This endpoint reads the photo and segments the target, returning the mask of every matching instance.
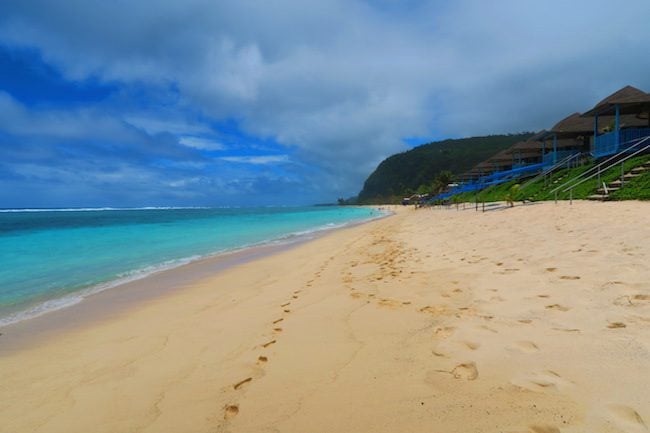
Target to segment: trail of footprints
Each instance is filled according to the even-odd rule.
[[[291,295],[291,300],[285,302],[279,305],[283,316],[276,319],[271,322],[272,330],[272,335],[276,336],[281,333],[284,329],[279,325],[284,322],[287,316],[291,311],[290,307],[293,301],[299,300],[302,290],[294,290]],[[267,354],[260,354],[257,358],[255,368],[257,375],[253,375],[245,378],[233,384],[232,387],[233,391],[241,391],[256,378],[261,377],[264,373],[263,366],[269,362],[269,358]],[[226,421],[230,420],[239,414],[240,408],[238,402],[225,405],[223,419]],[[314,278],[306,282],[305,286],[309,288],[320,278],[327,267],[334,257],[330,257],[320,268],[320,270],[314,274]],[[258,346],[262,349],[267,349],[278,342],[277,337],[265,341]]]
[[[290,309],[288,308],[291,304],[291,300],[281,304],[280,307],[283,313],[283,317],[279,317],[271,322],[272,328],[272,334],[276,335],[282,332],[283,328],[279,325],[285,321],[286,314],[290,313]],[[224,420],[230,420],[240,413],[239,404],[234,403],[232,404],[227,404],[224,408]],[[263,376],[263,371],[262,366],[269,362],[269,358],[267,354],[261,354],[257,356],[256,364],[257,378]],[[233,384],[232,387],[234,391],[240,391],[254,380],[254,376],[249,376]],[[278,342],[277,338],[273,338],[260,344],[259,347],[263,349],[267,349]],[[291,296],[292,300],[297,300],[302,290],[295,290]],[[309,285],[315,280],[310,280]]]
[[[379,282],[387,278],[393,280],[397,279],[406,271],[405,263],[413,264],[421,262],[413,255],[414,251],[405,251],[402,246],[380,234],[369,246],[374,247],[383,247],[383,251],[379,253],[366,252],[369,261],[361,263],[352,261],[342,275],[342,281],[353,299],[363,299],[378,306],[391,309],[412,306],[411,300],[400,300],[382,297],[378,297],[376,293],[363,293],[355,290],[353,285],[355,278],[352,270],[362,264],[379,264],[379,270],[365,277],[370,282]],[[540,392],[554,392],[573,383],[551,370],[542,370],[513,379],[511,384],[530,390]],[[479,369],[474,361],[467,360],[451,364],[454,366],[448,370],[433,370],[439,373],[448,374],[456,380],[473,381],[479,379]],[[438,316],[468,314],[477,316],[476,312],[468,306],[454,309],[450,305],[439,304],[416,308],[420,312]],[[633,409],[626,406],[613,405],[608,409],[611,417],[625,423],[641,426],[645,425],[639,414]],[[630,307],[647,304],[650,299],[650,295],[635,294],[618,297],[614,302],[615,305]],[[526,354],[533,354],[541,350],[534,341],[516,341],[512,347]],[[281,333],[283,329],[280,325],[290,312],[291,300],[279,305],[284,315],[272,322],[274,335]],[[455,333],[455,326],[440,326],[435,331],[436,339],[443,340],[449,338]],[[549,425],[534,425],[529,427],[531,433],[555,433],[560,431],[557,427]],[[229,404],[224,409],[224,419],[228,420],[236,416],[240,410],[238,404]],[[460,341],[459,344],[470,353],[479,349],[481,344],[471,341]],[[319,279],[329,263],[335,257],[331,257],[305,286],[309,288]],[[555,302],[544,306],[546,310],[566,312],[571,309]],[[254,380],[252,376],[233,384],[233,391],[239,391]],[[518,272],[519,268],[503,268],[504,262],[497,262],[496,266],[501,270],[497,273],[505,275]],[[445,298],[452,298],[463,293],[462,289],[457,287],[440,295]],[[617,329],[627,327],[623,322],[609,322],[606,328]],[[257,357],[258,368],[270,361],[265,353]],[[449,355],[435,348],[431,353],[436,357],[450,359]],[[479,263],[486,258],[472,255],[466,263]],[[260,345],[263,350],[277,343],[276,337]],[[560,275],[559,280],[579,280],[580,276]],[[566,332],[581,332],[577,329],[551,328],[557,331]],[[528,325],[533,322],[529,319],[520,319],[516,321],[521,325]],[[295,290],[291,297],[292,301],[299,299],[300,290]],[[544,270],[549,273],[554,273],[559,269],[555,267],[548,267]],[[538,294],[537,298],[544,299],[551,298],[549,294]],[[499,332],[483,324],[483,329],[493,332]],[[493,316],[479,316],[489,321]]]

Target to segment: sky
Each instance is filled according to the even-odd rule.
[[[298,205],[330,202],[359,193],[367,176],[389,155],[438,139],[547,129],[570,113],[586,111],[607,95],[628,84],[650,92],[650,1],[644,0],[617,2],[594,0],[402,0],[157,0],[153,1],[100,0],[3,0],[0,4],[0,208],[51,207],[223,206]]]

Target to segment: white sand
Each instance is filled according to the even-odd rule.
[[[0,358],[0,432],[35,432],[460,432],[647,432],[650,421],[650,252],[649,203],[578,203],[539,204],[483,213],[472,210],[406,210],[391,218],[340,231],[285,252],[236,267],[180,290],[128,309],[122,315],[63,332],[38,345]]]

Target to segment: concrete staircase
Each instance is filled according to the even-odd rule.
[[[605,187],[599,187],[596,191],[596,193],[587,197],[588,200],[595,200],[604,201],[609,199],[609,193],[616,191],[624,187],[625,183],[641,175],[650,170],[650,160],[641,165],[634,167],[629,172],[624,173],[623,177],[608,183]]]

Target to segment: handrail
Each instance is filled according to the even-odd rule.
[[[650,143],[643,148],[638,150],[622,159],[617,161],[604,169],[604,170],[608,170],[610,168],[622,163],[636,155],[650,148]],[[599,171],[571,186],[563,190],[562,193],[572,189],[597,175],[602,173]],[[646,141],[650,139],[650,137],[645,137],[642,142]]]
[[[558,168],[581,156],[581,153],[575,153],[577,154],[570,155],[554,165],[548,168],[541,173],[536,176],[525,183],[520,187],[520,191],[526,188],[539,179],[554,171],[554,170]]]
[[[630,146],[625,149],[586,171],[562,184],[557,187],[548,193],[551,194],[576,181],[587,175],[594,170],[598,170],[596,174],[601,171],[600,167],[619,157],[621,155],[638,146],[650,138],[650,137],[645,137],[637,140],[640,140],[635,145]],[[616,161],[612,166],[617,164]],[[568,188],[563,191],[569,190]],[[593,175],[589,177],[590,179]]]

